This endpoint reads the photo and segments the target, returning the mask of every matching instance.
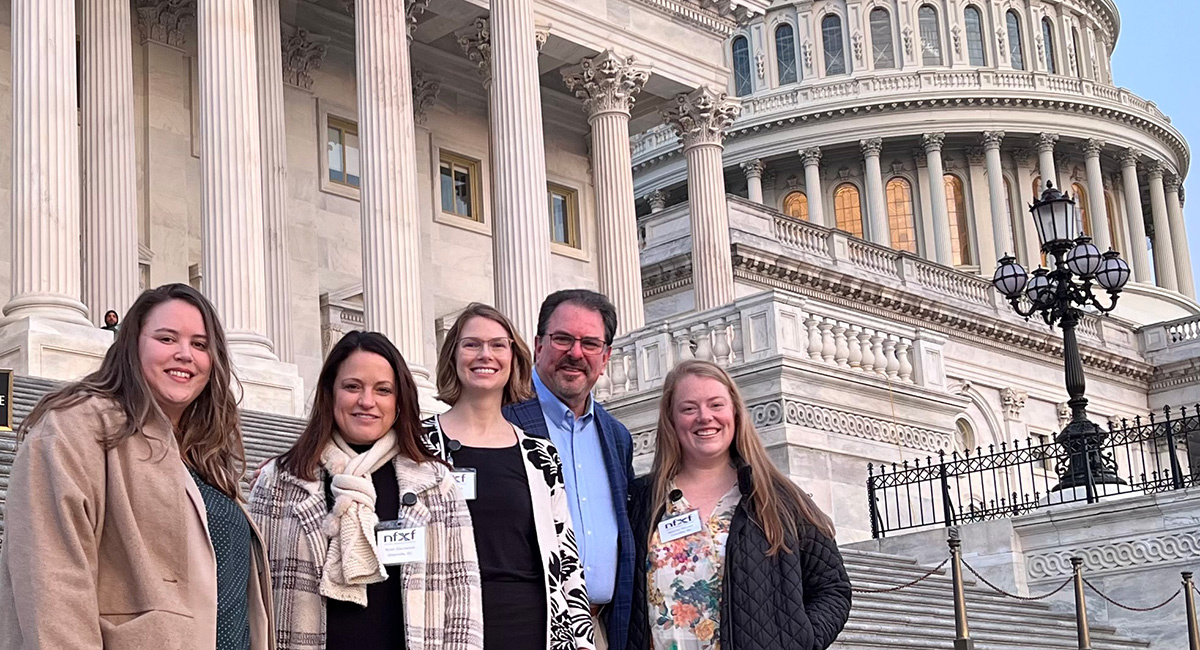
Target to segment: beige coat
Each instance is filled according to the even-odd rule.
[[[106,452],[96,438],[115,430],[125,418],[113,401],[93,398],[71,408],[48,413],[21,442],[12,470],[6,513],[6,539],[0,559],[0,650],[114,649],[213,650],[216,631],[216,562],[208,535],[203,502],[180,457],[177,441],[164,422],[147,425],[146,430]],[[252,649],[273,650],[271,587],[262,541],[256,530],[249,593]]]

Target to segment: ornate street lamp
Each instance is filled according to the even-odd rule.
[[[1062,329],[1066,384],[1072,416],[1071,422],[1056,436],[1056,441],[1068,451],[1069,461],[1065,474],[1060,469],[1060,480],[1054,491],[1082,487],[1086,489],[1088,502],[1096,501],[1096,484],[1124,484],[1117,474],[1115,462],[1099,452],[1107,434],[1101,427],[1087,419],[1084,375],[1075,329],[1083,313],[1081,307],[1091,307],[1104,314],[1115,308],[1119,294],[1130,277],[1129,265],[1112,249],[1102,254],[1089,238],[1077,233],[1079,221],[1078,209],[1074,201],[1047,182],[1047,188],[1030,209],[1042,245],[1041,250],[1053,263],[1050,269],[1038,267],[1031,275],[1008,254],[999,260],[992,284],[1008,299],[1015,312],[1027,319],[1038,314],[1051,328],[1057,323]],[[1099,285],[1109,296],[1108,306],[1102,304],[1093,293],[1093,285]]]

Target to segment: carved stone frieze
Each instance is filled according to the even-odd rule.
[[[755,428],[760,428],[784,423],[857,438],[898,445],[927,452],[950,451],[954,445],[950,434],[879,419],[857,413],[803,403],[797,400],[782,398],[752,405],[749,409]]]
[[[649,78],[649,70],[636,64],[633,56],[623,57],[609,49],[594,57],[583,59],[579,65],[563,71],[563,78],[568,88],[583,102],[585,112],[590,116],[613,111],[628,113],[632,110],[636,97]]]
[[[1001,401],[1005,418],[1009,420],[1021,420],[1021,413],[1025,406],[1028,396],[1027,392],[1015,389],[1010,387],[1007,387],[1001,390]]]
[[[1096,573],[1154,564],[1185,562],[1195,562],[1200,556],[1200,530],[1186,530],[1153,536],[1110,541],[1099,544],[1030,554],[1025,561],[1029,579],[1036,581],[1062,578],[1073,573],[1070,557],[1081,557],[1084,561],[1083,568],[1086,573]]]

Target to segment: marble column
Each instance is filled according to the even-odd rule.
[[[984,151],[994,245],[996,252],[1002,255],[1006,253],[1016,256],[1017,248],[1012,227],[1012,218],[1009,214],[1009,200],[1006,194],[1000,150],[1005,135],[1003,131],[984,132],[981,144]],[[981,272],[986,275],[989,269],[981,268]]]
[[[1147,164],[1147,177],[1150,191],[1152,218],[1154,228],[1153,247],[1153,258],[1157,286],[1170,290],[1178,290],[1173,241],[1174,236],[1169,223],[1163,178],[1166,168],[1162,162],[1156,160]]]
[[[490,16],[491,106],[491,128],[494,202],[495,210],[492,229],[496,306],[511,319],[520,333],[531,341],[535,333],[539,306],[550,290],[550,230],[547,224],[547,187],[541,101],[532,0],[508,0],[493,3]]]
[[[885,246],[891,246],[890,229],[880,159],[883,143],[882,138],[860,139],[860,148],[864,156],[865,174],[865,182],[870,230],[870,241]]]
[[[726,198],[722,157],[724,132],[740,112],[740,104],[707,87],[676,97],[676,106],[663,113],[663,117],[674,129],[680,138],[687,161],[689,207],[692,244],[692,270],[695,311],[701,311],[725,305],[733,301],[734,289],[728,218],[728,204]]]
[[[826,227],[831,227],[835,225],[833,219],[827,219],[823,209],[823,194],[820,171],[821,151],[819,147],[812,147],[800,151],[804,168],[805,182],[805,194],[808,204],[809,222]]]
[[[1103,252],[1113,247],[1113,233],[1109,233],[1103,176],[1100,159],[1100,153],[1105,145],[1104,141],[1096,139],[1088,139],[1083,144],[1082,149],[1084,154],[1087,178],[1088,196],[1088,210],[1093,242]]]
[[[1047,181],[1053,181],[1056,188],[1062,189],[1057,179],[1054,152],[1056,143],[1060,135],[1049,133],[1039,133],[1036,142],[1039,164],[1039,170],[1042,180],[1038,192],[1039,196],[1046,188]]]
[[[748,192],[748,199],[752,202],[760,204],[764,203],[762,178],[765,170],[765,164],[760,159],[756,159],[741,164],[741,167],[746,177]]]
[[[945,137],[945,133],[933,133],[923,135],[922,145],[926,153],[934,232],[934,262],[948,266],[953,266],[953,260],[951,236],[945,187],[944,172],[941,153]]]
[[[287,164],[281,33],[280,0],[254,0],[255,16],[255,32],[260,124],[260,143],[262,154],[262,180],[266,283],[266,331],[280,360],[290,362],[293,357],[291,325],[291,296],[289,273],[289,251],[287,237]]]
[[[1179,292],[1190,298],[1196,298],[1194,281],[1183,212],[1179,194],[1182,180],[1178,175],[1172,175],[1164,179],[1165,196],[1168,218],[1168,222],[1171,232],[1173,248],[1176,254],[1174,259]]]
[[[84,258],[82,293],[93,323],[102,324],[104,312],[111,309],[123,317],[138,295],[139,283],[137,179],[134,126],[133,62],[130,5],[127,0],[91,0],[81,4],[80,49],[81,110]]]
[[[358,2],[355,13],[357,78],[362,175],[360,208],[363,267],[364,317],[367,328],[387,335],[398,347],[419,383],[427,385],[429,374],[424,365],[424,352],[419,211],[417,193],[411,189],[418,187],[407,18],[404,2]],[[545,216],[545,193],[543,189],[538,216]]]
[[[1131,265],[1134,282],[1150,283],[1152,278],[1147,246],[1141,195],[1137,172],[1139,155],[1134,149],[1124,149],[1119,158],[1121,167],[1126,210],[1130,241],[1129,261]]]
[[[87,326],[87,309],[80,300],[81,284],[79,256],[80,230],[80,180],[76,78],[76,16],[74,0],[15,0],[11,8],[12,36],[11,40],[13,111],[12,146],[12,246],[11,297],[4,309],[7,322],[33,315]]]
[[[599,268],[600,290],[613,302],[618,314],[618,336],[640,328],[645,323],[638,238],[629,136],[630,113],[637,95],[649,78],[649,71],[636,64],[633,57],[622,57],[608,50],[593,58],[584,59],[580,65],[562,73],[566,84],[583,101],[591,129],[591,145],[596,201],[599,242]]]
[[[252,0],[206,0],[198,4],[202,222],[202,256],[203,290],[216,308],[225,327],[231,351],[251,357],[274,359],[272,342],[266,336],[266,278],[263,220],[262,174],[257,67],[251,63],[256,57]]]

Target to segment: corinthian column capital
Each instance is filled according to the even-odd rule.
[[[412,70],[412,79],[413,105],[416,123],[423,124],[427,121],[427,111],[434,105],[441,90],[441,82],[436,79],[429,77],[421,70]]]
[[[139,0],[137,4],[137,23],[142,42],[151,41],[182,49],[185,39],[185,31],[196,23],[196,0]]]
[[[589,116],[610,112],[630,113],[636,97],[649,78],[649,70],[637,65],[633,56],[625,57],[619,56],[610,48],[595,57],[583,59],[580,64],[562,72],[567,87],[584,103],[584,108]]]
[[[282,62],[284,83],[309,91],[313,84],[312,72],[320,68],[326,55],[329,38],[314,34],[300,27],[289,37],[282,41]]]
[[[1053,152],[1056,144],[1059,139],[1059,135],[1051,133],[1040,133],[1037,138],[1036,143],[1036,150],[1040,153]]]
[[[1140,152],[1133,148],[1127,148],[1122,150],[1118,156],[1118,159],[1122,167],[1131,166],[1136,167],[1140,160]]]
[[[491,30],[489,18],[480,16],[476,18],[470,27],[456,32],[456,38],[459,45],[464,51],[468,59],[477,64],[479,75],[486,80],[490,80],[491,74]]]
[[[994,149],[996,150],[1000,149],[1002,142],[1006,135],[1004,131],[990,131],[988,132],[984,132],[981,141],[981,145],[985,151]]]
[[[685,150],[700,145],[721,145],[727,129],[741,112],[741,103],[731,99],[723,92],[717,93],[706,87],[701,87],[689,93],[677,95],[676,106],[661,113],[663,118],[675,131],[680,138]]]
[[[1087,139],[1081,144],[1081,149],[1085,156],[1086,157],[1099,156],[1106,144],[1105,140],[1095,139]]]
[[[1178,174],[1169,174],[1164,177],[1164,188],[1167,193],[1175,192],[1179,192],[1182,185],[1182,180]]]
[[[430,0],[405,0],[408,41],[411,42],[413,33],[415,29],[418,17],[424,13],[428,8]]]
[[[801,150],[800,154],[802,162],[805,166],[819,164],[823,155],[819,147],[811,147],[806,149]]]
[[[945,138],[945,133],[941,132],[922,135],[922,146],[927,154],[936,151],[941,152]]]
[[[1147,176],[1152,179],[1156,178],[1161,179],[1167,170],[1167,166],[1161,160],[1153,160],[1146,165]]]
[[[881,153],[883,145],[883,140],[880,138],[873,138],[860,140],[860,147],[864,156],[879,156]]]

